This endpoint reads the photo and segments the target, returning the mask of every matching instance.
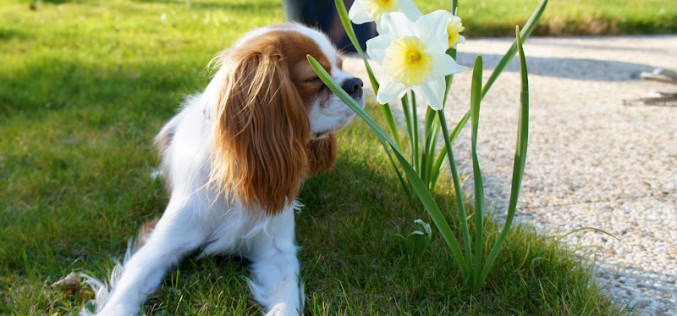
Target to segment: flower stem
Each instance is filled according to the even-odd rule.
[[[417,113],[417,107],[416,96],[413,90],[410,92],[411,102],[411,112],[412,122],[413,136],[413,141],[414,147],[411,149],[414,153],[414,161],[412,161],[415,168],[420,175],[422,171],[421,168],[420,155],[419,132]]]
[[[443,110],[438,110],[438,116],[443,135],[445,141],[446,153],[448,158],[453,181],[457,206],[459,214],[459,219],[461,227],[464,247],[466,265],[471,268],[472,264],[471,241],[467,221],[467,216],[465,210],[460,182],[451,145],[445,115]]]

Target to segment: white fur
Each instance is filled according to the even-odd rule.
[[[303,308],[304,299],[303,288],[299,283],[299,265],[294,235],[294,214],[302,205],[292,200],[277,216],[269,216],[261,212],[249,210],[232,199],[219,195],[207,185],[211,168],[212,121],[215,101],[219,92],[218,84],[229,69],[224,64],[203,93],[189,97],[182,110],[165,125],[157,137],[162,138],[169,134],[175,135],[162,158],[161,169],[171,190],[171,196],[166,210],[143,246],[134,253],[131,244],[123,263],[116,265],[108,285],[87,275],[83,275],[96,292],[96,315],[136,315],[148,294],[156,290],[167,271],[174,266],[186,255],[201,247],[204,255],[223,253],[241,256],[250,260],[253,277],[249,282],[253,296],[264,308],[268,315],[297,315]],[[332,96],[330,100],[321,101],[315,100],[309,112],[311,132],[316,133],[336,130],[352,120],[356,115],[336,97]],[[336,52],[325,36],[318,32],[298,25],[290,25],[284,27],[306,34],[317,42],[332,63],[332,76],[339,83],[350,77],[336,66]],[[243,40],[263,34],[271,29],[265,28],[248,33]],[[81,314],[86,315],[91,313],[83,308]]]

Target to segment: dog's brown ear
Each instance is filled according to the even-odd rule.
[[[310,176],[317,174],[317,173],[326,171],[332,168],[336,161],[337,157],[337,141],[334,133],[331,133],[321,138],[311,140],[308,145],[308,154],[309,168],[308,172]]]
[[[222,63],[231,69],[225,74],[217,107],[214,128],[214,144],[215,151],[211,179],[222,189],[233,193],[235,198],[252,210],[260,208],[268,214],[275,215],[295,199],[308,166],[307,143],[309,136],[309,121],[302,101],[291,80],[287,64],[276,43],[264,41],[232,52],[227,61]]]

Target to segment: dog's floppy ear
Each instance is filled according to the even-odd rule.
[[[259,207],[268,214],[275,215],[296,197],[303,178],[308,168],[307,142],[309,138],[309,122],[304,105],[290,77],[287,63],[276,42],[263,42],[233,51],[222,62],[223,79],[217,100],[214,122],[214,152],[211,182],[216,183],[223,192],[233,192],[235,198],[252,210]]]
[[[310,176],[317,174],[317,173],[326,171],[332,168],[336,161],[337,157],[337,141],[334,133],[332,133],[317,139],[311,140],[308,145],[308,155],[309,165],[308,172]]]

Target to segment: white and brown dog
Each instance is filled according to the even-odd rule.
[[[301,207],[296,198],[304,179],[332,167],[338,150],[334,133],[357,116],[324,85],[311,68],[305,56],[311,54],[359,104],[363,104],[362,81],[342,71],[342,59],[324,34],[297,24],[286,24],[252,30],[216,59],[217,72],[203,93],[189,97],[180,112],[165,125],[155,139],[162,156],[161,169],[171,195],[167,208],[160,219],[145,226],[121,266],[117,267],[107,285],[93,278],[86,279],[96,289],[96,313],[100,315],[137,315],[147,295],[157,289],[167,271],[188,254],[200,248],[203,254],[230,254],[244,257],[250,261],[253,277],[250,284],[253,295],[269,315],[297,315],[302,311],[304,300],[303,288],[299,281],[299,264],[294,234],[294,213]]]

